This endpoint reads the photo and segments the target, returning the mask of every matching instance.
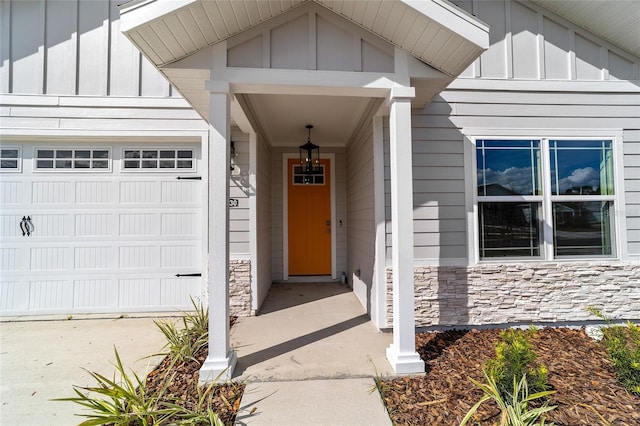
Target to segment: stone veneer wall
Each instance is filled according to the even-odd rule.
[[[239,316],[250,316],[255,314],[251,309],[251,262],[248,260],[235,260],[231,259],[229,263],[230,274],[229,287],[229,301],[230,315]]]
[[[481,325],[517,323],[573,322],[596,319],[584,309],[589,306],[601,308],[607,316],[616,319],[640,319],[640,265],[617,262],[543,262],[515,264],[482,264],[466,267],[423,266],[414,268],[416,327]],[[392,271],[387,267],[387,325],[392,327]]]

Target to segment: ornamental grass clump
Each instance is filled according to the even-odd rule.
[[[556,391],[544,391],[531,394],[525,374],[519,381],[514,375],[512,383],[511,390],[505,394],[494,379],[483,370],[486,383],[481,383],[472,379],[470,379],[474,384],[484,392],[484,396],[469,410],[461,422],[460,426],[466,425],[471,419],[481,404],[492,399],[497,404],[501,412],[499,426],[522,426],[545,425],[545,414],[550,411],[556,408],[556,406],[549,406],[547,399]],[[535,401],[539,406],[530,409],[529,404]]]
[[[615,373],[619,380],[628,392],[640,396],[640,325],[627,321],[626,325],[614,325],[600,310],[593,308],[587,308],[588,311],[597,316],[606,322],[607,326],[603,328],[601,342],[608,354],[612,362]]]
[[[75,397],[55,399],[57,401],[68,401],[73,402],[89,410],[89,413],[78,415],[87,418],[78,426],[120,425],[127,426],[147,426],[167,424],[170,418],[178,412],[175,407],[169,407],[163,403],[163,399],[172,378],[168,378],[163,386],[159,387],[155,392],[148,392],[144,381],[134,372],[128,374],[125,370],[117,350],[114,348],[116,360],[115,368],[119,376],[117,380],[115,373],[113,379],[94,372],[88,372],[97,381],[97,386],[89,387],[74,386]]]
[[[537,331],[533,328],[527,331],[509,329],[501,332],[500,339],[496,346],[496,357],[488,361],[485,367],[487,373],[495,382],[499,392],[505,399],[513,390],[514,377],[517,382],[524,376],[530,392],[537,393],[549,390],[548,379],[548,371],[545,365],[536,362],[536,355],[528,339]]]
[[[177,326],[175,321],[171,319],[158,321],[153,321],[166,338],[167,342],[166,346],[173,361],[178,363],[190,360],[195,360],[196,353],[208,345],[208,329],[209,313],[207,308],[197,304],[191,298],[191,302],[194,308],[194,312],[185,312],[181,318],[181,327]]]

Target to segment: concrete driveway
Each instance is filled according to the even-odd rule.
[[[18,320],[14,319],[0,321],[0,425],[38,425],[65,426],[79,424],[84,418],[73,415],[84,410],[79,405],[69,402],[55,402],[50,399],[74,396],[73,386],[92,386],[96,383],[84,369],[113,377],[115,359],[114,345],[117,349],[126,369],[132,369],[143,377],[162,358],[142,359],[152,354],[160,352],[166,341],[153,322],[154,318],[105,318],[63,319],[30,317]]]

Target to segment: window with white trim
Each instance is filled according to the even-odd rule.
[[[157,169],[167,171],[179,169],[182,170],[194,170],[194,149],[125,149],[123,152],[123,170],[144,170]]]
[[[21,167],[21,153],[20,148],[16,147],[0,147],[0,171],[20,171]]]
[[[53,170],[59,171],[66,170],[85,171],[89,170],[94,171],[110,171],[110,150],[106,148],[91,149],[87,148],[76,149],[60,148],[55,149],[51,148],[36,148],[35,169],[40,171]]]
[[[614,255],[613,232],[613,209],[615,204],[613,146],[612,139],[476,139],[478,223],[479,251],[480,260],[505,257],[518,258],[536,258],[605,257]]]

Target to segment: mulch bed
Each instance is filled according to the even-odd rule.
[[[163,400],[181,405],[190,409],[194,408],[198,402],[198,389],[199,371],[208,354],[208,346],[195,353],[194,360],[190,360],[171,366],[172,360],[168,354],[159,365],[146,376],[146,386],[147,392],[153,392],[163,385],[166,376],[174,376],[164,394]],[[244,389],[244,383],[229,383],[216,384],[213,392],[212,405],[213,411],[216,412],[225,425],[233,425],[240,406],[241,399]],[[231,317],[231,326],[235,321],[237,317]]]
[[[416,336],[417,350],[426,363],[426,375],[418,377],[404,377],[382,382],[385,403],[395,425],[458,425],[469,410],[484,394],[470,382],[469,377],[484,382],[482,369],[487,360],[495,356],[495,345],[499,339],[499,330],[472,330],[422,333]],[[540,362],[546,365],[549,371],[549,383],[556,392],[550,400],[550,405],[558,405],[547,417],[547,422],[565,426],[584,425],[640,425],[640,398],[627,392],[616,379],[604,349],[581,330],[557,328],[541,329],[531,341]],[[485,402],[478,411],[473,424],[494,425],[499,421],[499,410],[494,403]]]

